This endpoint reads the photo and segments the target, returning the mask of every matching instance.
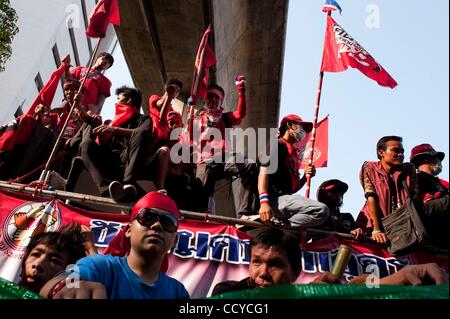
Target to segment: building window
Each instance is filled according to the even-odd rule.
[[[81,65],[80,62],[77,46],[75,36],[74,29],[71,27],[68,28],[71,40],[71,42],[75,59],[75,62],[77,66]]]
[[[86,6],[86,0],[80,0],[83,14],[84,21],[86,31],[87,30],[89,23]],[[92,47],[91,39],[90,37],[86,37],[89,51],[90,53],[91,56],[93,52]]]
[[[38,91],[40,92],[43,88],[44,86],[41,75],[39,74],[41,73],[38,73],[35,78],[34,80]]]

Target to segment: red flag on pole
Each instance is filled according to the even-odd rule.
[[[316,168],[323,168],[328,166],[328,129],[329,125],[328,116],[318,123],[316,131],[316,139],[314,153],[314,158],[313,163]],[[312,148],[312,132],[306,134],[306,136],[303,140],[293,145],[299,157],[298,163],[299,169],[302,169],[310,163],[310,159]]]
[[[213,51],[210,47],[207,42],[209,35],[212,32],[211,27],[208,27],[201,41],[195,62],[195,75],[193,80],[191,96],[197,98],[205,98],[206,96],[209,77],[209,68],[216,64],[216,59],[215,55]]]
[[[65,71],[69,66],[64,63],[54,72],[53,72],[49,80],[41,90],[35,99],[26,114],[33,116],[35,109],[37,105],[42,104],[50,108],[58,86],[60,80]]]
[[[88,27],[86,31],[86,36],[93,38],[101,38],[105,37],[108,26],[110,23],[119,26],[120,24],[120,15],[119,8],[117,0],[100,0],[96,6],[90,18],[90,22]]]
[[[397,83],[381,65],[357,42],[329,15],[327,18],[327,26],[321,70],[323,72],[342,72],[347,70],[349,66],[357,69],[370,78],[376,81],[379,85],[393,88],[397,87]]]

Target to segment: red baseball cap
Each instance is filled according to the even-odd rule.
[[[421,144],[419,145],[414,147],[411,152],[410,158],[410,162],[417,166],[419,162],[419,160],[425,156],[433,156],[437,157],[441,162],[445,157],[445,153],[441,152],[437,152],[430,144]]]
[[[281,121],[279,129],[281,130],[286,124],[286,123],[291,122],[297,123],[302,125],[303,129],[308,133],[312,131],[313,127],[313,123],[311,122],[306,122],[302,120],[302,118],[294,114],[290,114],[290,115],[285,116]]]

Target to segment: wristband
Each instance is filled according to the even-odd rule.
[[[372,230],[372,235],[384,233],[380,230],[374,230],[373,232]]]
[[[269,195],[266,193],[261,193],[259,196],[260,201],[261,205],[263,203],[269,203]]]

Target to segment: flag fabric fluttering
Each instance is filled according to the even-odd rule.
[[[329,15],[327,18],[327,27],[325,39],[322,64],[321,69],[322,72],[341,72],[345,71],[350,67],[355,68],[371,79],[376,81],[379,85],[394,88],[398,85],[397,83],[383,67],[356,41]]]
[[[68,64],[62,63],[60,67],[55,71],[52,74],[49,80],[41,90],[35,99],[26,114],[33,116],[36,108],[40,103],[50,108],[52,103],[60,80],[66,69],[70,67]]]
[[[329,120],[328,116],[317,124],[316,133],[316,140],[315,144],[314,151],[313,163],[316,168],[323,168],[328,166],[328,136]],[[310,160],[312,149],[312,132],[306,134],[304,139],[294,145],[295,150],[298,155],[298,169],[304,169],[308,165]]]
[[[209,68],[216,64],[216,59],[215,55],[213,51],[210,47],[207,42],[209,35],[212,31],[211,27],[208,27],[201,41],[196,58],[195,63],[195,68],[193,82],[192,84],[191,97],[194,101],[198,98],[206,98],[207,89],[209,78]]]
[[[338,1],[330,0],[326,0],[326,2],[322,10],[324,12],[335,11],[339,11],[340,14],[342,14],[342,9],[338,3],[336,2]]]
[[[101,38],[105,37],[108,26],[110,23],[119,26],[120,24],[120,15],[119,8],[117,0],[100,0],[94,9],[90,19],[89,25],[86,31],[86,36],[93,38]]]

